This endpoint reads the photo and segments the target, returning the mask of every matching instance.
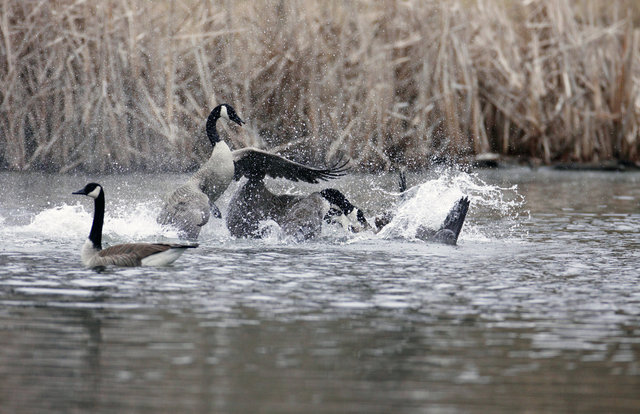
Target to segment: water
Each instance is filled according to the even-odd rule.
[[[640,174],[586,173],[508,170],[469,174],[452,171],[409,178],[409,185],[419,184],[404,201],[397,198],[394,177],[355,176],[333,182],[369,214],[395,208],[398,217],[382,235],[360,234],[351,237],[336,229],[327,229],[319,241],[295,245],[282,239],[276,227],[265,241],[233,241],[219,219],[208,224],[200,237],[201,247],[185,254],[168,268],[112,268],[100,273],[81,268],[78,249],[88,235],[92,211],[90,199],[69,194],[95,177],[0,173],[0,412],[137,412],[397,413],[538,412],[640,412],[640,230]],[[153,219],[160,205],[158,196],[185,178],[173,175],[101,176],[108,200],[104,242],[173,240],[175,231],[158,226]],[[457,247],[416,242],[410,233],[417,224],[438,223],[461,194],[472,197],[470,212]],[[314,187],[277,182],[273,186],[285,192],[309,191]],[[224,212],[230,193],[219,203]]]

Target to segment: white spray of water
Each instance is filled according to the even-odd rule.
[[[469,211],[460,238],[462,240],[484,241],[507,235],[512,235],[518,225],[516,220],[524,203],[524,198],[517,193],[517,186],[504,188],[486,183],[476,175],[457,171],[446,170],[440,172],[439,177],[410,188],[400,199],[394,212],[392,221],[379,232],[377,236],[384,239],[414,239],[418,228],[424,226],[433,229],[437,229],[441,226],[450,210],[461,197],[466,196],[471,200]],[[480,211],[501,221],[501,226],[508,226],[496,233],[491,226],[485,226],[474,223],[474,213]]]
[[[80,205],[66,205],[66,204],[45,210],[35,215],[29,224],[25,225],[9,226],[4,226],[0,227],[0,232],[5,238],[18,237],[30,237],[48,240],[57,239],[74,239],[84,232],[85,238],[88,234],[91,220],[91,215]]]
[[[123,210],[114,215],[106,215],[104,229],[106,235],[125,235],[133,240],[146,240],[153,241],[154,237],[158,238],[158,235],[169,238],[177,238],[178,234],[176,230],[172,228],[158,224],[156,218],[158,214],[158,210],[150,206],[149,203],[138,203],[133,209]]]
[[[65,204],[38,212],[29,224],[20,226],[0,226],[0,234],[3,238],[16,237],[63,241],[68,240],[76,240],[88,237],[91,226],[93,215],[92,207],[88,210],[81,204],[70,205]],[[139,203],[131,209],[124,209],[111,213],[106,211],[103,232],[104,237],[118,242],[127,241],[139,241],[148,239],[152,241],[159,237],[170,238],[177,238],[176,230],[160,226],[155,219],[157,212],[147,203]]]

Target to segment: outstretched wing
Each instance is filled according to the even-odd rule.
[[[450,230],[453,232],[456,242],[460,233],[466,217],[469,208],[470,202],[469,197],[461,197],[454,205],[449,212],[442,226],[441,225],[441,230],[445,229]]]
[[[239,150],[233,151],[233,155],[235,168],[234,179],[238,180],[243,176],[250,178],[256,178],[260,179],[267,175],[274,178],[285,178],[292,181],[304,181],[310,183],[317,183],[321,180],[327,180],[343,176],[348,169],[347,165],[349,161],[344,162],[340,161],[331,167],[324,169],[313,168],[287,159],[281,156],[257,149],[253,148],[244,148]]]

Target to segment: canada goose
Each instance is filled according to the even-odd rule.
[[[280,224],[284,222],[284,218],[291,208],[305,196],[293,195],[276,195],[267,188],[264,181],[266,175],[276,178],[286,178],[292,181],[302,181],[313,183],[342,176],[346,170],[346,163],[339,162],[330,168],[322,169],[311,168],[294,162],[274,154],[254,149],[241,149],[233,152],[236,163],[236,180],[244,176],[248,178],[247,182],[236,191],[229,204],[227,212],[226,225],[231,235],[238,238],[253,237],[261,237],[258,231],[260,221],[271,219]]]
[[[103,250],[101,242],[104,217],[105,201],[104,191],[101,185],[94,183],[90,183],[81,189],[71,194],[86,195],[94,199],[94,214],[92,227],[88,239],[83,246],[81,252],[81,258],[84,265],[89,268],[101,267],[109,265],[124,266],[163,266],[174,262],[188,248],[196,248],[197,244],[141,243],[131,243],[112,246]]]
[[[225,190],[233,179],[238,180],[245,176],[251,181],[260,181],[267,175],[274,178],[284,178],[294,181],[302,181],[313,183],[342,175],[345,170],[346,163],[327,169],[319,169],[308,167],[275,154],[255,148],[244,148],[231,152],[227,144],[220,140],[216,127],[217,119],[224,117],[240,125],[244,123],[229,104],[221,104],[212,110],[207,120],[206,131],[214,149],[210,158],[187,182],[167,197],[158,219],[159,224],[171,224],[179,229],[181,238],[196,239],[202,226],[208,222],[211,209],[218,218],[220,214],[214,203]]]
[[[206,133],[213,147],[210,158],[201,166],[187,182],[166,196],[161,212],[157,218],[157,222],[162,225],[172,225],[179,230],[180,237],[190,239],[197,239],[202,226],[208,222],[212,209],[216,216],[220,217],[220,213],[214,203],[217,199],[226,189],[234,177],[234,163],[232,154],[228,145],[220,139],[216,125],[218,119],[225,118],[241,126],[245,123],[237,114],[233,107],[227,104],[222,104],[215,107],[209,114],[206,124]]]

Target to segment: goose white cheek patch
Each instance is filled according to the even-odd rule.
[[[229,119],[229,118],[226,105],[222,105],[220,111],[220,116],[224,118]]]
[[[101,189],[100,185],[99,187],[98,185],[94,190],[87,194],[89,196],[95,199],[96,198],[99,196]]]

